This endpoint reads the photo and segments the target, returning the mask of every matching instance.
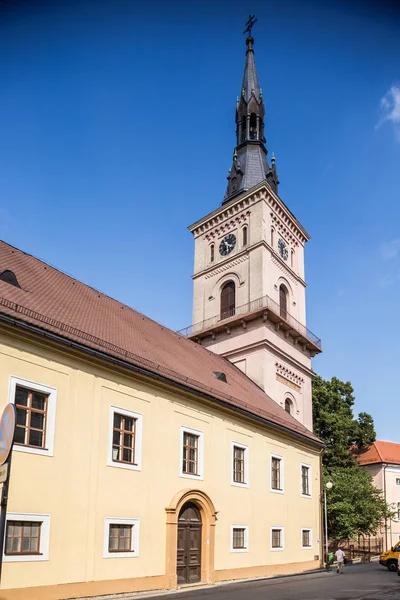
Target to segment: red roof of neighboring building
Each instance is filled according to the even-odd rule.
[[[0,317],[14,319],[17,326],[23,322],[107,355],[113,357],[201,393],[231,405],[321,445],[320,440],[260,389],[255,383],[226,359],[172,331],[119,302],[82,283],[36,258],[0,241],[0,274],[9,269],[15,274],[20,288],[0,280]],[[227,384],[215,377],[214,372],[226,373]]]
[[[357,462],[361,465],[377,464],[381,463],[400,464],[400,444],[383,441],[375,441],[369,448],[361,452],[355,456]]]

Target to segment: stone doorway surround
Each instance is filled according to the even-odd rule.
[[[175,495],[170,504],[166,509],[167,520],[166,523],[166,575],[168,582],[168,588],[177,588],[177,553],[178,531],[178,519],[180,511],[184,504],[188,502],[194,503],[200,511],[203,525],[203,532],[201,546],[201,582],[206,583],[212,583],[215,581],[214,562],[215,540],[215,529],[217,512],[212,501],[206,493],[200,490],[194,489],[187,489],[179,492]]]

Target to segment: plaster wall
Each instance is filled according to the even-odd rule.
[[[293,404],[294,410],[293,415],[310,430],[312,430],[312,382],[311,359],[292,344],[281,334],[275,331],[271,323],[263,323],[261,318],[256,321],[249,322],[245,331],[240,327],[232,328],[229,334],[225,332],[219,333],[214,341],[211,336],[203,339],[200,343],[216,353],[224,356],[240,368],[276,402],[284,407],[285,399],[289,398]]]
[[[397,514],[395,518],[388,521],[387,525],[388,529],[388,546],[390,547],[394,544],[400,541],[400,465],[388,465],[385,470],[383,464],[377,464],[375,465],[369,465],[366,467],[371,476],[372,476],[375,487],[376,487],[384,492],[386,487],[386,501]]]
[[[214,555],[214,580],[243,576],[254,571],[258,573],[298,571],[319,566],[320,547],[319,458],[317,451],[305,444],[212,406],[200,403],[191,396],[149,383],[123,371],[91,362],[87,358],[61,352],[55,347],[14,338],[0,331],[0,410],[9,399],[9,384],[11,375],[57,389],[54,456],[40,456],[14,450],[8,512],[50,514],[50,544],[49,559],[41,562],[8,562],[4,564],[1,588],[3,599],[66,598],[85,588],[86,594],[168,587],[166,560],[166,508],[177,494],[191,488],[203,491],[212,500],[217,512]],[[110,405],[140,413],[143,418],[142,470],[133,471],[107,465]],[[104,517],[140,519],[140,548],[138,556],[126,558],[103,558]],[[201,430],[204,435],[204,478],[194,480],[180,477],[180,426]],[[231,442],[248,445],[249,459],[248,487],[240,488],[231,484]],[[284,494],[270,491],[270,452],[284,457]],[[230,526],[236,522],[249,527],[248,552],[235,553],[230,551]],[[308,499],[301,496],[300,463],[311,465],[312,495]],[[270,527],[284,526],[284,550],[270,550]],[[312,547],[301,549],[301,528],[312,528]],[[24,588],[21,596],[9,589]]]

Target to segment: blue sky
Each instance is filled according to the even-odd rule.
[[[362,11],[359,3],[274,1],[230,2],[225,1],[155,2],[121,1],[40,2],[19,0],[0,4],[0,190],[0,238],[37,256],[176,330],[191,323],[193,243],[186,226],[217,207],[223,197],[234,144],[234,110],[243,72],[245,44],[242,33],[249,11],[259,16],[254,31],[257,68],[267,109],[266,130],[268,149],[276,154],[281,197],[311,234],[306,250],[307,307],[308,327],[323,339],[324,354],[314,360],[314,369],[324,377],[337,376],[354,384],[358,409],[372,413],[379,437],[399,442],[397,373],[400,369],[400,322],[398,306],[400,283],[400,15],[394,4],[370,2]]]

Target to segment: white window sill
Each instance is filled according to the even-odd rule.
[[[116,461],[107,461],[107,466],[124,469],[134,471],[141,471],[141,465],[134,464],[130,464]]]
[[[232,486],[237,487],[244,488],[248,488],[249,486],[249,484],[248,483],[244,483],[234,482],[232,480],[231,484]]]
[[[53,453],[48,450],[50,449],[44,448],[37,447],[39,448],[37,448],[29,446],[20,445],[16,443],[14,443],[13,447],[13,451],[31,454],[39,455],[44,456],[53,457]]]
[[[270,488],[270,490],[272,493],[283,494],[284,494],[284,490],[282,489],[278,489]]]
[[[183,478],[189,479],[202,481],[204,479],[202,475],[198,475],[187,473],[180,472],[180,474],[179,476]]]

